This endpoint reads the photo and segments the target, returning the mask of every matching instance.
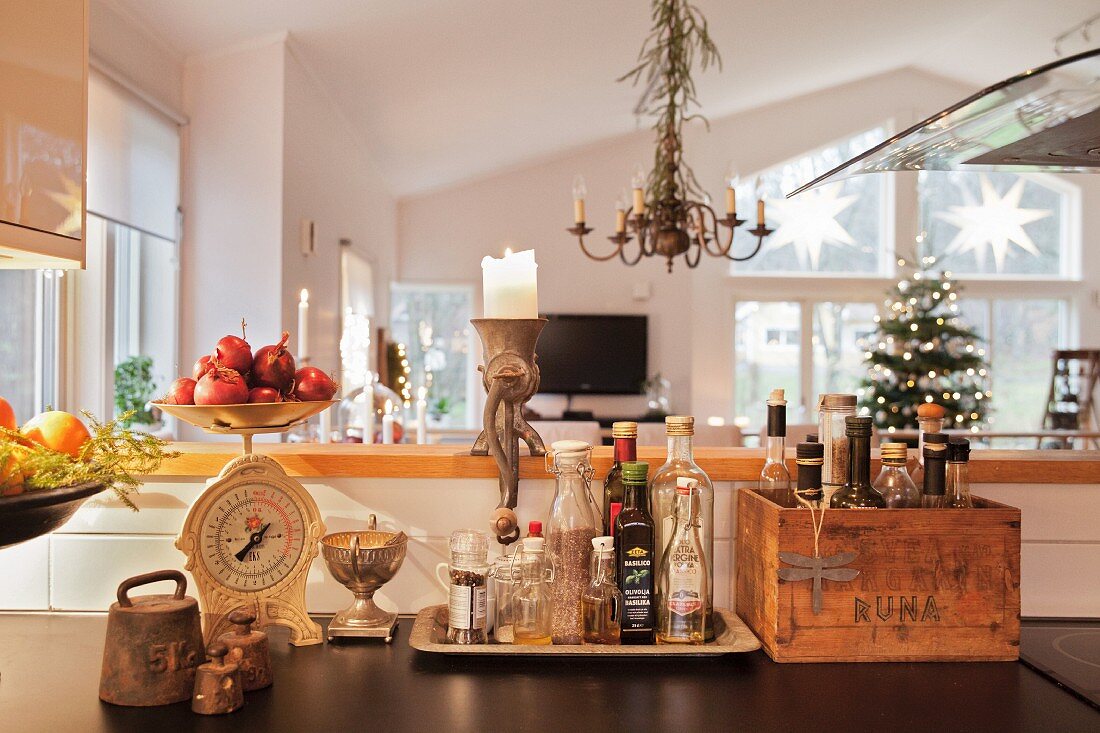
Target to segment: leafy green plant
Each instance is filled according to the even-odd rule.
[[[153,366],[153,358],[144,355],[130,357],[116,366],[114,374],[115,390],[115,406],[119,416],[119,424],[126,428],[135,423],[148,424],[155,422],[154,414],[146,406],[155,395],[155,383],[152,372]],[[123,421],[122,415],[131,415]]]
[[[431,407],[431,411],[433,416],[441,417],[446,415],[452,410],[452,401],[446,397],[440,397],[439,399],[435,400]]]
[[[649,569],[636,569],[626,576],[625,581],[625,585],[640,584],[649,574]]]

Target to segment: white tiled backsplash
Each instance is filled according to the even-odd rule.
[[[163,568],[183,569],[184,556],[173,545],[189,507],[206,485],[200,480],[150,480],[135,499],[141,511],[132,512],[107,492],[88,501],[67,525],[53,534],[0,552],[0,610],[105,611],[113,600],[119,583],[130,576]],[[445,590],[436,574],[436,565],[448,561],[447,538],[454,529],[465,527],[488,529],[488,514],[499,498],[495,479],[340,479],[303,482],[320,507],[328,532],[366,528],[369,515],[376,514],[380,530],[404,530],[410,537],[408,553],[399,574],[376,595],[380,606],[412,614],[427,605],[445,602]],[[729,483],[716,485],[715,599],[717,604],[729,606],[732,562],[732,487]],[[329,614],[349,605],[350,592],[332,579],[319,556],[308,575],[307,600],[310,611]],[[555,487],[551,480],[522,481],[517,512],[523,524],[532,519],[545,520]]]
[[[107,493],[90,500],[60,532],[0,551],[0,610],[105,611],[113,600],[118,584],[127,577],[162,568],[182,568],[184,557],[173,544],[189,506],[205,485],[197,480],[156,480],[146,483],[136,500],[142,511],[132,512]],[[447,538],[452,530],[462,527],[487,528],[487,514],[497,501],[497,481],[488,479],[344,479],[304,482],[320,507],[329,532],[365,528],[371,512],[377,515],[380,529],[403,530],[410,536],[408,555],[400,572],[378,595],[380,606],[413,614],[425,605],[445,602],[445,591],[436,576],[436,565],[448,559]],[[976,493],[1021,508],[1023,513],[1022,582],[1022,611],[1025,616],[1100,616],[1100,527],[1094,518],[1100,514],[1100,491],[1096,485],[1065,486],[982,485]],[[730,607],[733,601],[735,506],[733,484],[716,484],[715,525],[715,603]],[[311,611],[329,614],[351,603],[350,593],[332,579],[319,557],[311,568],[306,598]],[[522,521],[545,518],[553,494],[553,481],[522,481],[518,513]]]

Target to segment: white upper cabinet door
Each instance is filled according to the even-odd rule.
[[[87,30],[87,0],[0,0],[0,221],[0,268],[54,267],[79,269],[84,263],[88,35]]]

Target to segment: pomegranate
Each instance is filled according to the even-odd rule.
[[[196,382],[208,371],[212,368],[211,363],[214,355],[204,355],[197,360],[193,366],[192,377]]]
[[[286,347],[289,337],[289,333],[284,331],[280,340],[277,344],[264,346],[257,350],[251,366],[251,379],[254,386],[270,387],[281,392],[288,392],[292,390],[295,373],[295,360]]]
[[[248,394],[248,403],[278,403],[284,401],[281,393],[276,389],[264,386],[260,386],[251,388]]]
[[[225,366],[236,371],[240,374],[245,374],[251,369],[253,358],[251,347],[244,338],[246,325],[244,319],[241,320],[242,336],[227,335],[221,338],[215,346],[215,352]]]
[[[170,386],[166,395],[160,401],[166,404],[181,405],[195,405],[194,399],[196,384],[196,380],[188,377],[181,377],[173,382]]]
[[[302,401],[326,401],[332,399],[337,390],[337,384],[323,371],[316,367],[308,366],[297,370],[295,374],[293,394]]]
[[[195,405],[218,405],[243,404],[248,402],[249,390],[244,378],[238,372],[223,365],[216,356],[212,361],[212,368],[198,380],[194,393]]]

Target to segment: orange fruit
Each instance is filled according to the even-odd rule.
[[[20,462],[16,456],[17,451],[25,451],[25,448],[18,448],[9,455],[0,467],[0,496],[13,496],[24,492],[24,476]]]
[[[14,411],[12,407],[8,401],[0,396],[0,427],[6,428],[10,430],[18,430],[18,425]]]
[[[39,414],[26,423],[21,431],[26,438],[47,448],[78,458],[81,447],[90,439],[90,433],[82,421],[72,414],[61,411],[48,411]]]

